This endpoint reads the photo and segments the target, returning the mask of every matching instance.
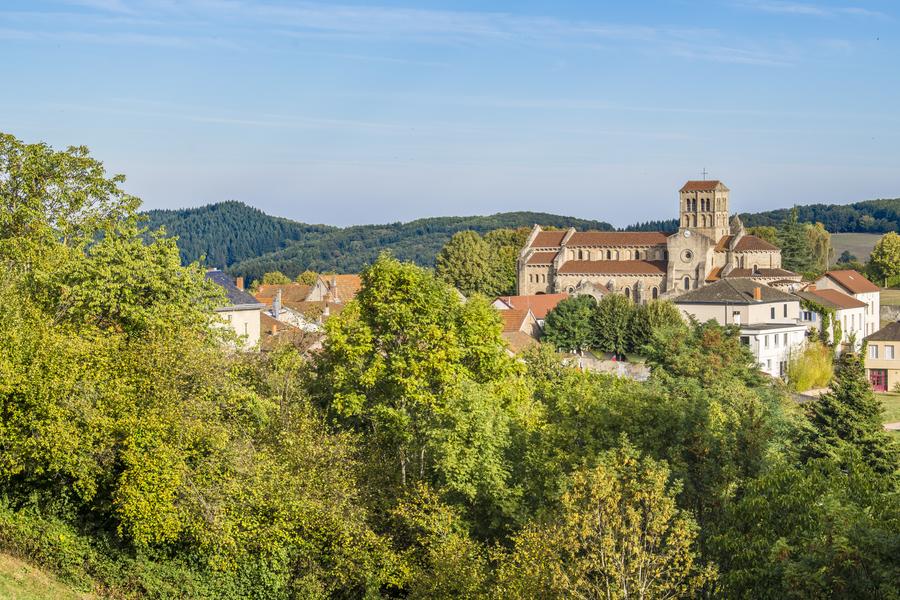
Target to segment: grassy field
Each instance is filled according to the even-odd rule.
[[[7,554],[0,553],[0,598],[7,600],[88,600],[97,598],[93,595],[76,592],[49,574],[40,569]]]
[[[886,290],[882,290],[880,294],[880,301],[882,305],[887,305],[900,306],[900,289],[890,289]]]
[[[834,260],[838,259],[843,251],[847,250],[852,254],[856,256],[859,261],[864,263],[868,259],[875,244],[882,236],[882,234],[852,233],[833,233],[831,236],[831,243],[834,250]]]
[[[881,400],[884,407],[883,420],[884,423],[891,423],[900,422],[900,394],[890,393],[876,393],[876,396]],[[900,442],[900,431],[894,431],[889,432]]]

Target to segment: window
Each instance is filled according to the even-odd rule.
[[[658,289],[657,287],[653,287],[651,293],[652,300],[653,299],[657,299],[658,297]]]
[[[683,281],[685,290],[689,290],[690,288],[690,278],[687,276],[685,276]]]
[[[583,259],[582,249],[581,251],[579,248],[578,253],[578,259],[581,260]]]
[[[856,328],[856,323],[855,314],[852,314],[851,317],[851,330]]]
[[[774,348],[778,348],[779,346],[779,336],[778,334],[774,334],[773,337],[773,346]]]
[[[786,304],[784,304],[783,309],[783,315],[784,317],[788,317],[788,305]]]
[[[768,349],[769,347],[769,336],[767,335],[765,335],[763,339],[764,341],[764,348]]]
[[[785,333],[783,335],[783,344],[786,348],[788,345],[788,335],[789,334]]]
[[[893,360],[895,357],[894,350],[894,346],[892,345],[886,345],[885,348],[885,354],[884,358],[887,360]]]
[[[631,292],[630,288],[626,287],[624,291],[625,293],[625,297],[630,299],[631,297]]]
[[[770,312],[770,317],[773,321],[775,319],[776,315],[776,311],[775,307],[771,307]]]
[[[767,371],[771,371],[772,367],[772,363],[771,359],[767,359],[766,362],[766,369]]]
[[[878,359],[879,357],[878,346],[870,343],[869,348],[869,358],[872,359]]]
[[[606,258],[607,260],[611,260],[612,258],[612,252],[609,250],[607,250],[606,253]]]
[[[732,314],[732,323],[735,324],[740,325],[741,323],[741,315],[740,311],[733,311]]]
[[[749,346],[750,344],[750,340],[749,336],[741,336],[740,339],[740,343],[745,346]]]

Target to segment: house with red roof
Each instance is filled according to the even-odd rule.
[[[558,294],[545,294],[525,296],[501,296],[495,299],[491,306],[499,310],[504,311],[515,309],[520,310],[530,310],[541,328],[548,313],[557,306],[559,302],[569,297],[569,293],[560,293]]]
[[[864,322],[863,326],[858,328],[861,333],[860,338],[873,334],[880,329],[880,288],[856,270],[834,270],[828,271],[814,282],[818,290],[831,289],[842,292],[866,304]]]

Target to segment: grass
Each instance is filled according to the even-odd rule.
[[[884,408],[883,419],[884,423],[900,422],[900,394],[892,393],[876,393],[876,395],[881,401]],[[900,442],[900,431],[890,431],[891,435]]]
[[[86,600],[95,598],[95,596],[76,592],[43,570],[7,554],[0,553],[0,598],[11,600]]]
[[[900,306],[900,289],[886,289],[881,291],[880,296],[880,304],[885,305]]]
[[[865,263],[878,240],[882,237],[882,234],[854,233],[833,233],[831,236],[831,244],[834,250],[834,260],[838,259],[843,251],[847,250],[852,254],[856,256],[859,261]]]

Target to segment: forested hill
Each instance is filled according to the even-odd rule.
[[[798,206],[798,219],[802,222],[821,222],[830,233],[884,233],[900,230],[900,198],[869,200],[847,205],[825,204],[815,204]],[[746,226],[773,226],[782,222],[787,216],[791,209],[787,208],[752,214],[745,213],[740,215]]]
[[[281,250],[233,265],[229,270],[236,275],[242,275],[249,280],[259,279],[265,272],[278,270],[293,278],[307,268],[317,271],[359,272],[365,265],[372,263],[383,250],[390,250],[396,258],[425,266],[432,266],[436,255],[454,233],[464,230],[472,230],[482,234],[496,229],[525,227],[531,228],[536,222],[546,227],[590,229],[610,231],[614,229],[609,223],[535,212],[511,212],[487,216],[426,218],[406,223],[354,226],[336,230],[317,238],[310,237],[291,244]]]
[[[151,210],[146,213],[151,230],[164,227],[169,235],[177,236],[182,261],[188,263],[205,256],[207,265],[221,267],[276,251],[298,240],[310,242],[338,229],[324,225],[311,225],[268,215],[262,211],[237,201],[227,201],[196,208],[173,210]]]

